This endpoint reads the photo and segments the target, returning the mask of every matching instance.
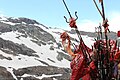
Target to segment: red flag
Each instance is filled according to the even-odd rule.
[[[72,74],[71,75],[71,80],[78,80],[90,72],[90,68],[86,67],[86,62],[82,55],[79,54],[71,63]]]
[[[71,75],[71,80],[80,80],[78,79],[82,78],[82,80],[90,80],[90,74],[91,70],[95,70],[96,68],[95,63],[94,65],[94,61],[91,62],[89,66],[89,68],[87,65],[85,59],[84,59],[82,54],[78,54],[78,55],[71,63],[72,74]],[[95,75],[94,74],[94,76],[95,76]]]
[[[76,51],[76,54],[78,54],[72,61],[70,65],[71,65],[72,72],[71,76],[71,80],[80,80],[78,79],[83,78],[82,80],[90,80],[90,75],[89,77],[90,69],[87,65],[85,57],[84,58],[83,53],[80,48],[79,50],[78,48],[78,51]],[[85,45],[82,39],[80,42],[79,48],[80,47],[84,47]]]

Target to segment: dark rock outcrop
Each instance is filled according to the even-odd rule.
[[[11,74],[11,73],[7,71],[7,69],[1,66],[0,67],[0,80],[15,80]]]
[[[19,79],[23,77],[19,77],[25,74],[33,75],[38,76],[42,76],[42,74],[49,75],[61,74],[61,76],[46,77],[45,77],[41,80],[53,80],[53,78],[60,80],[70,80],[70,72],[71,72],[69,68],[60,68],[52,66],[33,66],[35,67],[30,67],[18,69],[19,70],[14,70],[14,73]],[[30,78],[30,77],[27,77],[27,79]],[[32,80],[32,79],[29,79],[31,80]],[[34,77],[31,77],[32,78]]]
[[[0,49],[4,52],[8,54],[11,54],[17,56],[19,54],[30,56],[40,57],[39,56],[35,54],[34,55],[35,51],[31,49],[26,47],[26,46],[22,44],[23,45],[16,44],[18,43],[13,43],[13,42],[6,40],[2,40],[4,39],[0,38]]]
[[[0,22],[0,31],[1,33],[8,32],[12,31],[12,28],[10,28],[10,25]]]
[[[0,59],[4,59],[11,60],[13,59],[10,57],[6,57],[1,54],[0,55]]]

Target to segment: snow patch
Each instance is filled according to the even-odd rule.
[[[12,25],[16,25],[16,24],[11,22],[1,21],[2,22],[6,24]]]
[[[42,74],[42,76],[31,75],[29,74],[25,74],[22,76],[20,77],[29,77],[30,76],[40,79],[52,77],[58,76],[62,76],[62,74],[60,74],[48,75]],[[56,80],[55,77],[54,80]]]
[[[8,20],[7,19],[7,17],[3,16],[5,15],[0,15],[0,21]]]

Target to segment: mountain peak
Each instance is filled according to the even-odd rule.
[[[7,19],[9,20],[8,21],[12,22],[13,23],[20,23],[33,24],[38,24],[40,23],[35,20],[27,18],[21,17],[17,18],[13,18],[11,17]]]

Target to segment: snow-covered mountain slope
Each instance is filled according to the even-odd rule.
[[[76,34],[66,30],[55,28],[49,28],[41,24],[34,20],[26,18],[16,18],[0,17],[0,66],[6,68],[6,71],[10,72],[13,78],[12,80],[16,79],[17,80],[34,80],[32,79],[39,80],[68,80],[70,79],[69,74],[70,76],[70,64],[71,58],[64,50],[61,44],[60,34],[64,32],[65,30],[70,36],[73,44],[74,42],[77,46],[79,43],[79,39],[78,39]],[[86,45],[90,47],[90,49],[92,44],[93,46],[94,41],[94,37],[90,37],[87,35],[85,33],[82,37]],[[0,75],[2,74],[1,72]]]
[[[16,57],[18,57],[18,61],[20,61],[19,63],[18,63],[19,64],[18,67],[15,68],[19,68],[23,67],[19,65],[23,65],[25,68],[25,64],[27,68],[27,66],[33,66],[33,65],[37,66],[38,65],[45,66],[45,65],[45,64],[42,63],[36,60],[41,60],[47,63],[48,65],[46,65],[46,66],[50,65],[54,66],[65,67],[69,67],[69,61],[65,59],[61,60],[63,61],[58,61],[56,57],[57,57],[58,53],[56,52],[60,50],[59,49],[51,50],[50,49],[51,45],[50,45],[46,43],[46,45],[42,45],[40,46],[37,44],[31,41],[35,39],[33,39],[29,37],[25,38],[21,36],[21,35],[23,35],[18,32],[6,32],[8,33],[4,33],[0,35],[0,36],[2,39],[11,41],[18,44],[23,44],[27,47],[34,50],[35,52],[34,54],[38,55],[38,57],[30,56],[32,57],[19,55]],[[17,63],[15,64],[14,63],[12,67],[14,67],[14,65],[16,65]],[[19,36],[20,36],[22,37],[17,38],[15,38]],[[22,60],[19,60],[19,56],[21,59]],[[13,60],[14,62],[14,57]],[[23,62],[21,62],[22,61],[23,59]],[[9,63],[11,64],[10,61]],[[54,45],[53,46],[54,48]],[[29,65],[30,64],[32,65]]]

